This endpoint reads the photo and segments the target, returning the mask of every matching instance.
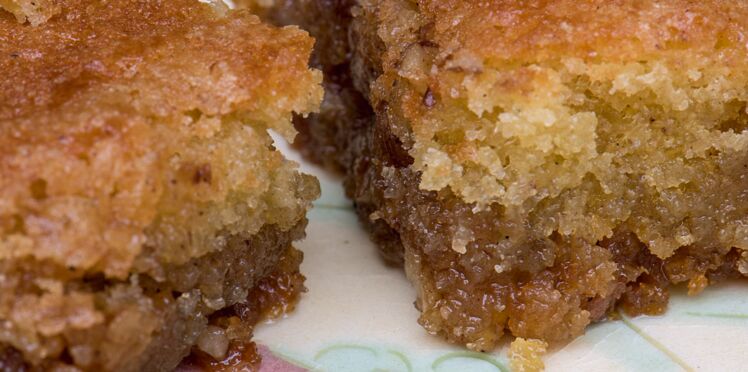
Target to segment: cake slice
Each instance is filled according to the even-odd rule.
[[[490,350],[505,335],[563,343],[583,333],[586,326],[620,308],[631,314],[660,314],[666,309],[669,287],[683,283],[692,295],[720,280],[748,275],[748,177],[748,45],[748,8],[742,2],[634,1],[447,1],[365,0],[357,1],[287,0],[265,11],[276,22],[300,24],[320,40],[315,59],[326,73],[327,96],[322,114],[296,120],[309,153],[346,171],[346,188],[361,218],[390,260],[401,261],[418,294],[419,323],[429,332],[476,350]]]
[[[247,343],[255,321],[291,308],[304,283],[298,271],[301,255],[291,244],[304,235],[305,214],[320,191],[316,179],[302,174],[274,148],[269,129],[293,139],[292,113],[303,115],[317,109],[322,96],[321,73],[307,67],[313,40],[300,29],[268,26],[246,11],[231,11],[221,2],[115,0],[111,1],[73,0],[38,1],[34,4],[57,11],[35,26],[34,13],[22,13],[24,1],[0,1],[0,266],[0,370],[80,370],[145,371],[172,370],[191,351],[218,359],[242,353],[254,364],[252,345]]]

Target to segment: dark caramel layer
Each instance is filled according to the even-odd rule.
[[[254,355],[250,340],[253,326],[263,319],[274,318],[292,310],[305,289],[303,285],[304,277],[298,271],[303,255],[290,244],[303,236],[306,222],[304,221],[288,232],[274,227],[264,228],[253,236],[225,236],[229,243],[226,249],[191,261],[182,266],[172,268],[169,281],[158,283],[147,277],[141,277],[139,289],[129,288],[131,294],[123,299],[134,304],[156,303],[156,311],[147,306],[132,311],[141,311],[144,316],[161,316],[156,329],[143,335],[143,324],[139,322],[121,325],[118,335],[138,337],[148,341],[139,354],[130,354],[124,369],[159,371],[172,371],[186,355],[192,353],[191,360],[199,360],[204,367],[222,365],[199,348],[201,338],[209,326],[223,330],[217,342],[227,342],[229,346],[223,358],[234,363],[259,363],[259,357],[237,357],[236,353]],[[0,353],[0,367],[21,371],[42,370],[67,363],[93,370],[102,370],[104,361],[94,360],[85,364],[70,350],[63,350],[57,360],[48,360],[34,367],[25,361],[21,353],[12,348],[4,347]],[[226,303],[216,304],[200,290],[201,286],[221,284]],[[114,283],[91,279],[86,285],[92,288],[108,286],[113,288],[124,287],[126,283]],[[91,339],[100,336],[91,331]]]

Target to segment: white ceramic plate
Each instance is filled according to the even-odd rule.
[[[418,313],[413,304],[415,292],[400,269],[386,266],[379,257],[376,248],[359,225],[350,203],[344,196],[339,178],[305,162],[281,141],[279,146],[290,157],[300,162],[302,170],[320,177],[322,196],[310,214],[306,239],[296,245],[306,254],[301,270],[307,278],[306,285],[309,290],[303,297],[295,312],[276,322],[258,326],[254,337],[257,342],[268,347],[276,356],[310,370],[335,371],[509,371],[505,347],[492,353],[472,353],[429,335],[417,324]],[[550,351],[544,358],[547,371],[748,371],[748,282],[742,281],[708,288],[697,297],[689,297],[683,292],[673,292],[668,312],[664,316],[628,318],[590,326],[585,335],[562,348]]]

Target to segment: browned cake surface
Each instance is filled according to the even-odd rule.
[[[390,259],[404,258],[405,270],[418,289],[419,322],[430,332],[477,350],[490,349],[506,334],[561,343],[581,334],[590,322],[603,319],[617,305],[632,314],[658,314],[666,309],[669,286],[685,282],[693,295],[715,281],[748,275],[747,203],[748,129],[748,6],[742,2],[634,1],[435,1],[375,0],[347,2],[349,16],[305,17],[311,10],[292,20],[320,39],[349,40],[349,61],[328,80],[353,81],[343,92],[356,88],[368,100],[376,115],[364,120],[369,109],[348,106],[347,118],[324,113],[297,122],[307,134],[307,150],[323,158],[337,151],[337,165],[347,171],[346,185],[360,215]],[[278,1],[279,8],[324,8],[329,1]],[[347,33],[339,32],[340,19],[351,19]]]
[[[27,21],[34,26],[38,25],[44,22],[54,15],[60,12],[61,9],[57,1],[53,0],[0,0],[0,7],[14,15],[18,21],[22,23]]]
[[[35,8],[24,8],[25,1],[0,1],[0,258],[0,356],[0,365],[22,359],[29,368],[49,369],[66,365],[93,370],[155,370],[172,369],[205,332],[210,313],[247,301],[248,291],[273,271],[294,240],[303,236],[304,216],[318,192],[318,183],[276,152],[266,130],[272,129],[292,139],[291,113],[307,113],[317,108],[322,94],[320,73],[307,68],[313,40],[296,28],[280,29],[262,24],[255,15],[191,0],[155,1],[118,0],[108,1],[67,0],[34,2]],[[57,9],[45,23],[34,22],[35,11]]]

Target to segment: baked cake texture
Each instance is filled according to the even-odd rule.
[[[298,270],[301,256],[291,243],[304,235],[305,214],[320,191],[318,183],[275,150],[268,129],[293,139],[292,113],[303,115],[316,109],[322,97],[321,73],[307,67],[314,40],[296,27],[280,28],[266,25],[247,11],[231,11],[220,2],[115,0],[106,2],[86,0],[34,1],[57,12],[34,26],[36,7],[25,14],[24,1],[0,1],[0,31],[0,294],[0,370],[172,370],[193,347],[219,359],[243,345],[258,317],[276,314],[291,306],[304,285]]]
[[[0,5],[4,10],[12,13],[20,23],[28,22],[35,26],[44,22],[54,15],[60,12],[60,4],[51,0],[0,0]]]
[[[748,130],[748,3],[724,1],[578,1],[348,0],[284,0],[265,12],[271,20],[299,24],[319,40],[316,60],[326,74],[327,95],[322,114],[296,119],[307,153],[346,171],[346,189],[363,221],[389,260],[402,262],[418,293],[419,322],[427,331],[474,350],[491,350],[504,334],[556,343],[567,341],[583,333],[586,326],[620,308],[631,314],[660,314],[666,309],[669,287],[684,283],[692,295],[723,279],[748,275]]]

